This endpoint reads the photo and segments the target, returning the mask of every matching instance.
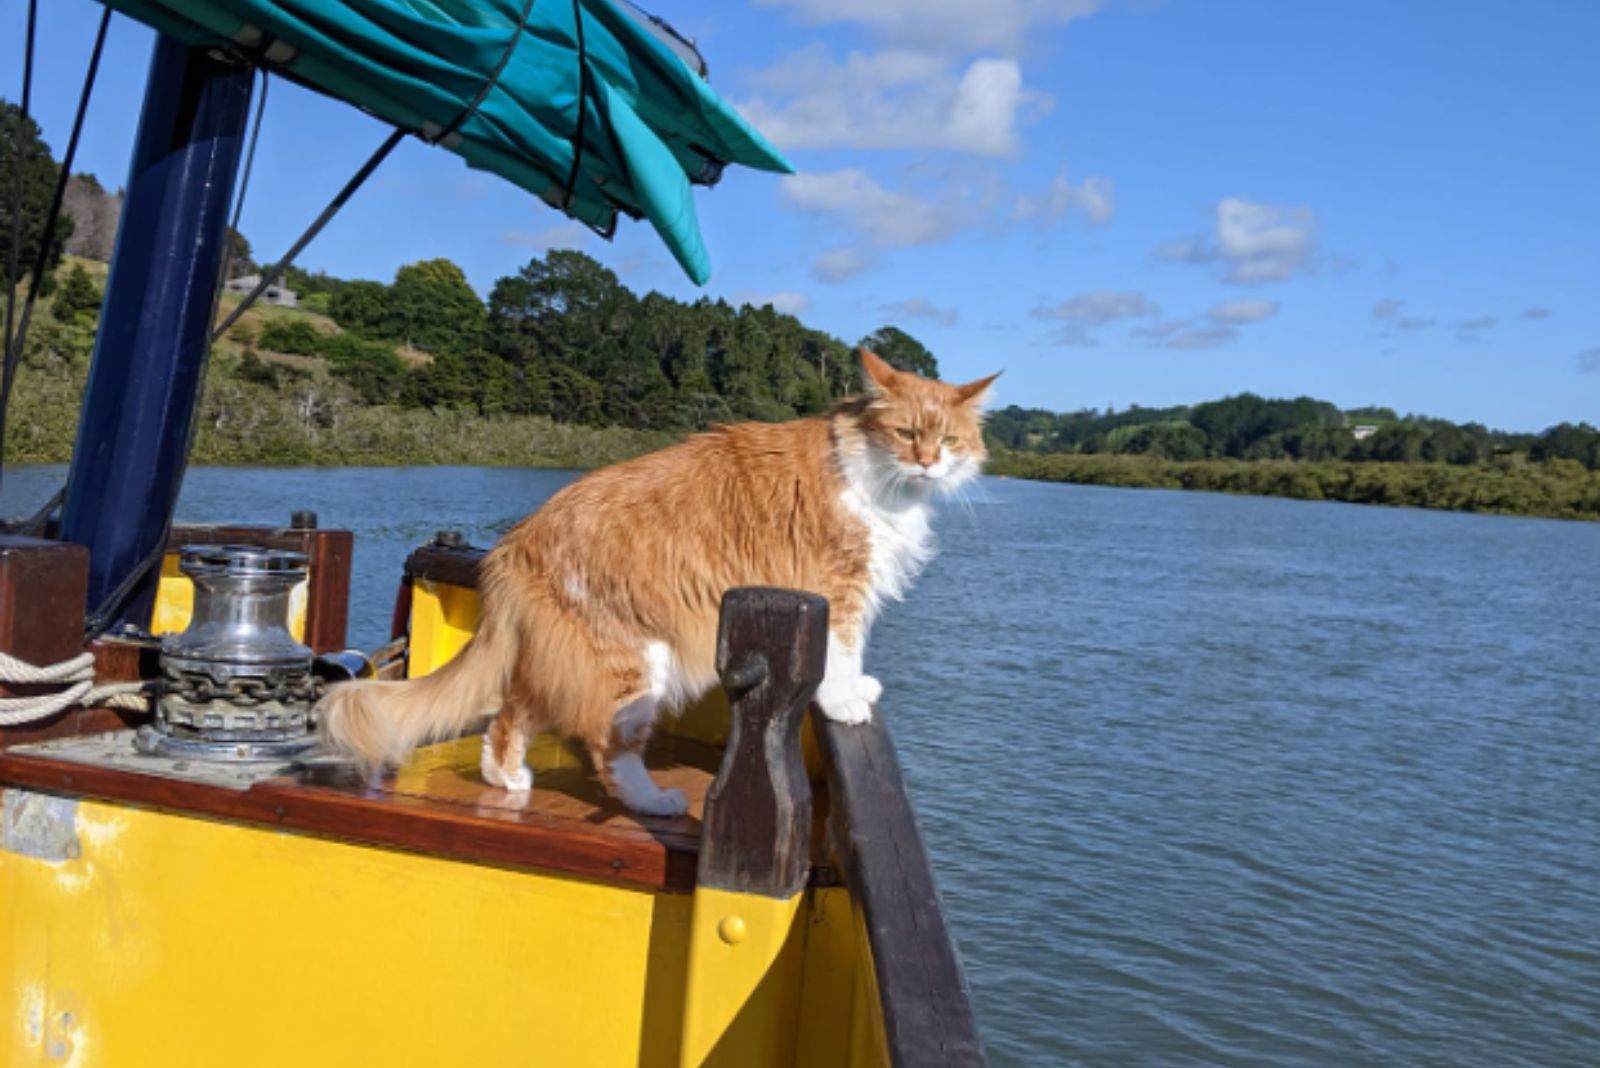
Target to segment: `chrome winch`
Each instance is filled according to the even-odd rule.
[[[180,569],[194,586],[193,612],[186,631],[164,637],[160,656],[164,686],[154,723],[139,729],[134,745],[145,754],[218,760],[259,761],[288,759],[316,745],[313,708],[322,684],[312,673],[313,651],[293,639],[288,629],[292,594],[308,578],[307,557],[300,553],[241,545],[190,545],[179,551]]]

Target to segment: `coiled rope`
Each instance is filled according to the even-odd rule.
[[[0,698],[0,726],[13,726],[46,719],[72,706],[120,708],[137,711],[148,711],[151,699],[147,682],[125,682],[94,686],[94,655],[87,652],[61,662],[41,667],[0,652],[0,684],[66,684],[65,688],[53,693]]]

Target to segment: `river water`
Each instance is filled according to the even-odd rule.
[[[1600,1065],[1600,525],[1186,493],[985,481],[940,516],[941,551],[907,601],[886,612],[869,652],[971,985],[993,1065]],[[469,468],[313,470],[194,469],[178,512],[181,520],[285,522],[295,508],[357,532],[351,643],[370,648],[384,640],[399,567],[409,549],[447,527],[485,545],[569,479],[572,473]],[[16,514],[60,484],[60,468],[10,471],[0,511]]]

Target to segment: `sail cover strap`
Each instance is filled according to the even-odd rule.
[[[510,61],[525,30],[533,9],[535,0],[525,0],[522,11],[499,61],[487,77],[477,94],[449,125],[431,137],[426,129],[421,133],[424,141],[437,145],[454,135],[462,125],[477,111],[501,77]]]

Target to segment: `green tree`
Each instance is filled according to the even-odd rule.
[[[259,270],[252,257],[251,244],[244,235],[230,226],[227,230],[225,252],[226,269],[230,278],[236,278],[254,273]]]
[[[81,264],[74,264],[53,299],[53,306],[56,317],[64,322],[73,322],[81,314],[93,315],[98,313],[102,300],[101,292]]]
[[[450,352],[458,354],[477,345],[481,338],[485,320],[485,308],[467,281],[460,267],[449,260],[440,258],[413,263],[399,269],[388,292],[387,313],[381,328],[384,335],[432,353]]]
[[[270,320],[263,325],[259,334],[259,345],[269,351],[300,355],[316,355],[323,351],[326,338],[309,322],[300,318]]]
[[[364,340],[350,335],[335,335],[324,339],[322,349],[333,376],[349,383],[365,403],[371,405],[390,404],[398,401],[407,382],[405,366],[387,345]]]
[[[873,352],[898,369],[911,372],[929,378],[938,378],[938,367],[936,358],[921,342],[898,328],[886,325],[881,327],[861,340],[860,346]]]
[[[338,325],[351,332],[368,336],[377,336],[389,318],[389,288],[383,284],[366,279],[343,284],[330,298],[329,313]]]
[[[498,279],[490,294],[488,324],[491,349],[514,364],[525,364],[537,357],[567,365],[591,378],[604,377],[605,366],[618,357],[620,339],[628,333],[637,300],[613,272],[581,252],[555,249],[542,259],[534,258],[515,275]]]
[[[24,123],[20,108],[0,98],[0,279],[8,272],[12,251],[12,221],[20,211],[21,224],[20,243],[17,249],[18,275],[9,282],[14,286],[32,269],[46,231],[46,216],[53,194],[58,168],[36,122],[31,117]],[[48,283],[60,261],[64,244],[71,232],[72,220],[63,214],[50,232],[46,260],[46,276],[42,281]],[[22,195],[20,203],[15,202],[16,193],[13,176],[19,155],[22,161]]]

